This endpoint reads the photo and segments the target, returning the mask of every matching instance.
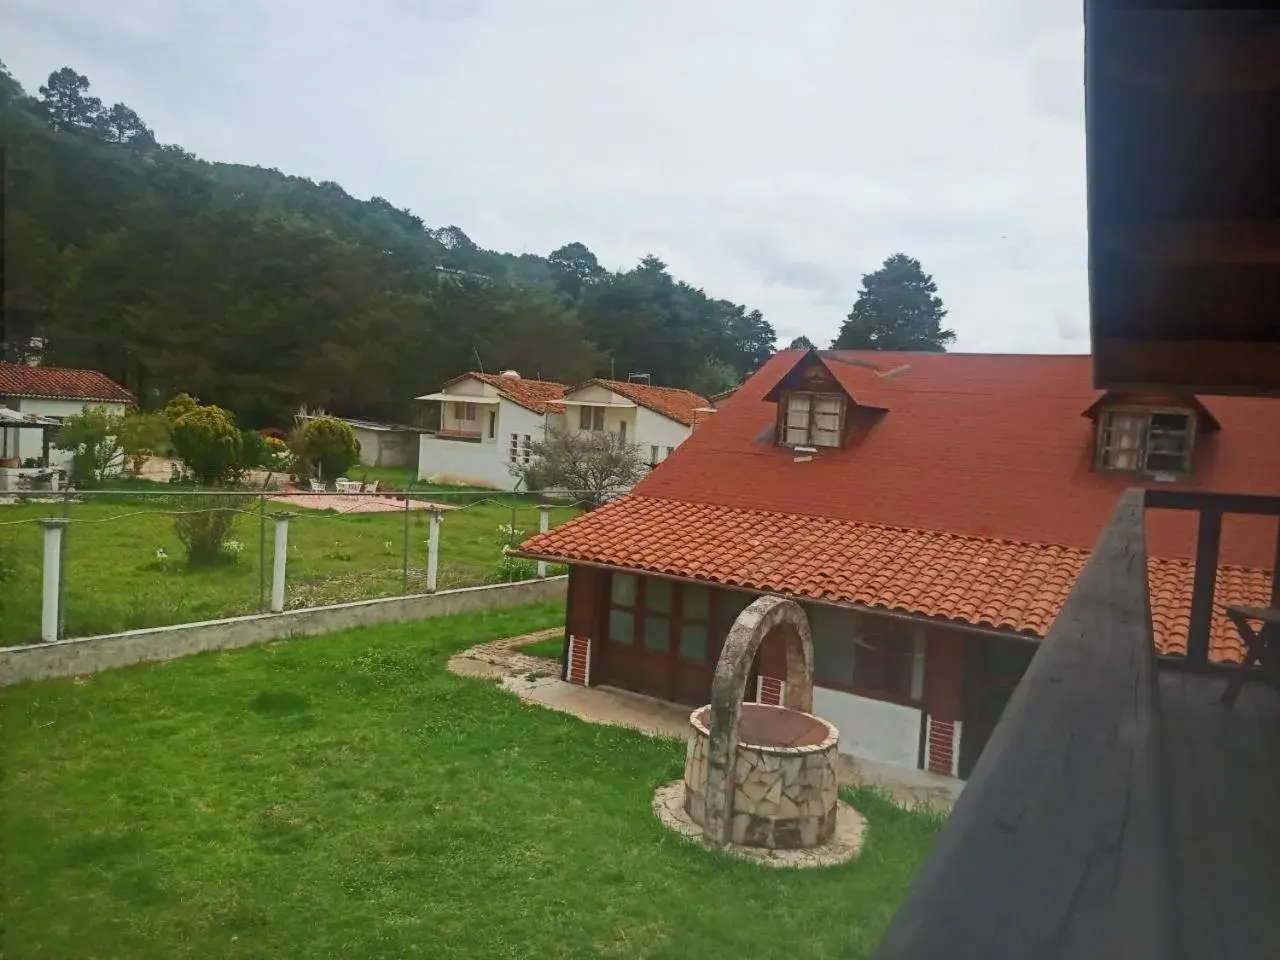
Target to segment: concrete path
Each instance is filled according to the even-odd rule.
[[[646,734],[684,741],[688,732],[690,708],[607,686],[582,687],[559,680],[559,663],[521,653],[518,648],[540,639],[563,635],[562,628],[484,643],[452,657],[448,669],[459,675],[490,678],[523,699],[569,714],[591,723],[624,726]],[[847,785],[879,787],[903,806],[950,810],[965,784],[960,780],[923,771],[863,759],[841,754],[841,781]]]

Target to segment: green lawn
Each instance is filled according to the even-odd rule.
[[[107,496],[71,504],[66,514],[73,522],[66,534],[64,636],[78,636],[250,613],[259,609],[262,596],[269,595],[274,528],[269,516],[262,525],[257,500],[248,499],[234,535],[245,547],[233,564],[187,569],[169,510],[190,506],[158,495],[154,498]],[[405,513],[347,515],[297,508],[290,528],[287,603],[302,606],[400,594],[404,591],[403,551],[406,533]],[[498,525],[513,523],[527,534],[537,532],[539,519],[535,501],[508,496],[471,504],[443,515],[438,588],[478,584],[494,573],[502,554]],[[5,594],[0,619],[0,644],[31,643],[39,638],[42,553],[41,530],[33,518],[63,515],[62,504],[35,503],[0,508],[0,557],[14,572],[0,589]],[[425,589],[428,512],[416,509],[408,513],[409,590]],[[553,526],[577,514],[572,508],[556,508],[550,517]],[[261,575],[259,543],[264,528],[266,577]],[[267,501],[267,514],[285,507]],[[157,561],[156,550],[163,549],[169,560]]]
[[[937,832],[936,817],[900,809],[868,792],[847,795],[869,819],[868,844],[856,862],[825,870],[780,871],[709,852],[666,831],[651,812],[652,791],[681,772],[682,746],[615,727],[595,726],[521,701],[485,681],[455,677],[445,670],[447,655],[475,643],[559,624],[563,605],[547,605],[369,629],[4,690],[0,703],[0,824],[5,956],[17,958],[345,958],[784,958],[867,957]]]
[[[527,655],[560,662],[562,658],[564,643],[562,634],[532,642],[518,647],[519,651]]]

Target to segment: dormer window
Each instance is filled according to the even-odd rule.
[[[842,427],[845,408],[845,397],[839,394],[829,393],[789,392],[783,395],[784,412],[783,427],[783,442],[789,446],[835,447],[841,446]]]
[[[1098,466],[1103,470],[1150,474],[1188,474],[1191,470],[1191,453],[1195,430],[1195,419],[1191,412],[1183,410],[1141,410],[1111,409],[1103,414],[1099,427]]]

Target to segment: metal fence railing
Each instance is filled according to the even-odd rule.
[[[537,563],[506,555],[503,550],[579,514],[589,500],[573,490],[545,500],[532,495],[470,490],[443,490],[349,494],[168,489],[14,493],[0,499],[0,644],[11,645],[248,614],[538,577]],[[285,571],[275,586],[275,570]]]

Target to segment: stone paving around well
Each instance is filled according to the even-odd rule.
[[[611,687],[582,687],[559,680],[559,663],[521,653],[516,648],[540,639],[564,635],[563,627],[481,644],[452,657],[448,668],[456,674],[496,680],[507,690],[531,702],[576,716],[588,722],[624,726],[649,734],[685,742],[689,732],[689,708]],[[842,786],[871,786],[882,790],[902,806],[950,810],[964,786],[962,781],[924,771],[839,755],[839,777]]]

